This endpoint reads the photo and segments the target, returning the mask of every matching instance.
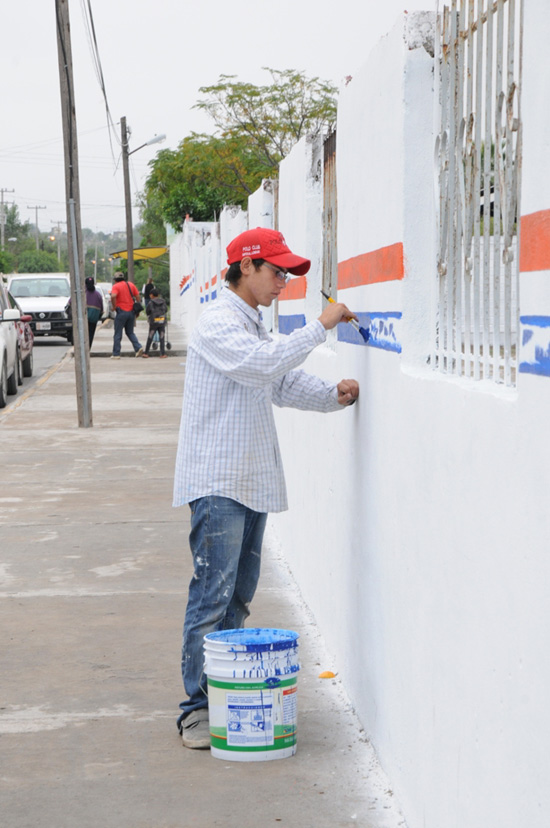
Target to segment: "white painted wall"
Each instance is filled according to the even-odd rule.
[[[550,519],[546,499],[550,453],[544,414],[550,401],[549,379],[521,374],[517,393],[436,377],[425,365],[431,291],[434,283],[431,109],[431,61],[422,47],[410,50],[410,33],[399,23],[343,92],[338,121],[339,261],[402,239],[407,270],[403,281],[346,290],[346,301],[355,309],[403,309],[402,356],[338,343],[335,353],[320,348],[308,359],[308,369],[329,377],[356,376],[361,384],[361,400],[353,409],[327,417],[284,411],[277,416],[289,487],[290,512],[272,519],[303,592],[334,655],[333,669],[337,669],[377,750],[411,828],[547,826],[550,803],[546,741],[550,720],[546,699],[550,685],[550,666],[544,656],[550,642],[546,590],[550,569],[548,546]],[[539,106],[545,74],[540,70],[543,43],[550,33],[548,10],[535,3],[540,14],[525,14],[541,48],[532,52],[532,94],[526,92],[523,109],[527,148],[528,121],[539,98],[531,162],[538,209],[550,208],[549,176],[541,186],[541,168],[548,170],[548,150],[541,138],[550,122]],[[531,297],[532,309],[544,314],[547,288]]]
[[[283,234],[290,249],[311,260],[311,267],[308,275],[306,301],[279,302],[279,313],[305,313],[307,318],[318,316],[321,311],[323,301],[320,293],[322,275],[322,138],[306,136],[296,144],[291,152],[280,164],[279,185],[279,229]]]
[[[278,182],[266,178],[255,193],[251,194],[248,200],[248,228],[262,227],[274,229],[275,221],[275,190],[278,186]],[[262,317],[263,323],[268,331],[273,331],[274,327],[274,307],[262,308]]]
[[[550,803],[548,750],[550,677],[548,604],[550,515],[547,503],[550,450],[545,428],[550,400],[550,377],[520,374],[516,391],[434,375],[427,364],[432,294],[435,283],[433,184],[433,61],[424,47],[428,18],[404,15],[342,92],[337,135],[339,262],[400,242],[404,243],[405,279],[346,289],[344,298],[355,311],[402,311],[401,354],[332,340],[309,356],[305,368],[328,378],[357,377],[362,387],[358,405],[330,415],[276,410],[291,510],[270,520],[333,657],[331,668],[338,672],[377,751],[410,828],[547,828]],[[525,146],[522,214],[550,209],[550,109],[546,106],[547,72],[540,70],[550,35],[550,9],[545,0],[525,0],[525,80],[522,107]],[[321,184],[316,174],[319,148],[304,140],[284,162],[280,170],[279,225],[292,249],[313,259],[305,302],[299,303],[308,320],[319,313]],[[548,271],[521,275],[520,294],[521,313],[550,314]],[[221,248],[245,226],[221,222]]]

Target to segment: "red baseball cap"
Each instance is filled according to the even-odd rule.
[[[287,246],[282,233],[271,229],[258,227],[244,232],[231,241],[227,248],[227,261],[229,265],[241,261],[246,257],[253,259],[263,259],[271,264],[284,268],[294,275],[304,275],[309,271],[311,264],[310,260],[293,254]]]

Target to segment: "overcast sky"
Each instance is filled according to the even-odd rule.
[[[393,25],[401,10],[433,9],[431,0],[281,0],[194,0],[69,0],[80,163],[80,186],[83,226],[108,232],[125,228],[123,187],[119,142],[110,139],[103,99],[97,78],[84,22],[83,7],[91,7],[110,109],[120,138],[120,117],[125,115],[132,132],[129,149],[136,148],[156,134],[166,133],[166,143],[144,148],[130,158],[133,195],[144,184],[148,162],[161,147],[173,148],[192,131],[212,131],[207,116],[193,109],[201,86],[215,83],[220,73],[237,75],[240,80],[260,84],[270,80],[262,68],[295,69],[339,84],[362,64],[373,46]],[[4,201],[18,203],[21,218],[34,223],[36,214],[42,232],[65,218],[63,149],[54,0],[20,0],[3,4],[0,61],[2,83],[0,149],[0,188],[16,192],[4,192]],[[140,217],[134,209],[134,224]]]

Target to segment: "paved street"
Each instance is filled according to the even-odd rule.
[[[176,326],[170,326],[170,359],[135,359],[125,339],[121,361],[109,360],[113,332],[105,328],[97,332],[91,359],[94,428],[78,429],[73,360],[69,354],[49,370],[30,392],[0,415],[0,488],[2,551],[0,566],[0,604],[2,683],[0,720],[0,822],[8,828],[199,828],[276,825],[318,828],[357,825],[367,828],[394,828],[405,825],[338,680],[319,680],[319,672],[332,666],[269,530],[260,590],[253,605],[251,626],[287,627],[300,633],[299,716],[298,752],[295,757],[269,762],[236,763],[213,758],[208,751],[194,752],[182,747],[174,722],[182,692],[179,662],[181,629],[187,583],[191,576],[187,509],[171,508],[171,484],[184,377],[184,356]],[[145,324],[139,323],[139,337],[145,343]]]

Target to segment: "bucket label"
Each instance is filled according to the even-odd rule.
[[[227,716],[227,744],[231,746],[242,745],[272,745],[274,740],[273,733],[273,694],[260,691],[259,693],[246,692],[235,695],[230,693],[226,694]]]
[[[283,700],[282,704],[283,720],[283,724],[287,725],[289,724],[296,723],[297,719],[297,686],[295,685],[283,690]]]
[[[296,750],[297,734],[297,681],[295,677],[282,679],[278,686],[274,687],[264,682],[225,682],[213,677],[208,677],[209,716],[213,748],[231,752],[250,753],[270,751],[275,756],[285,754],[280,752],[290,750],[293,754]]]

